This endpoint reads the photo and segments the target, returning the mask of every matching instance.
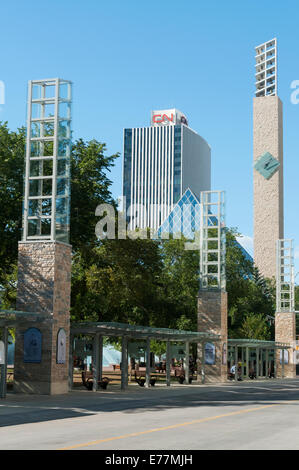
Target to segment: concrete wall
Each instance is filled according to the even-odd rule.
[[[201,191],[211,190],[211,149],[207,142],[199,135],[191,129],[185,126],[182,126],[182,140],[183,144],[182,146],[183,150],[182,155],[182,195],[188,187],[189,187],[199,199]]]
[[[280,168],[268,181],[257,171],[253,168],[254,198],[254,261],[260,272],[263,276],[271,278],[276,276],[276,240],[284,237],[283,220],[283,116],[282,103],[277,96],[268,96],[264,97],[254,98],[253,105],[253,153],[254,163],[264,152],[270,152],[280,163]]]

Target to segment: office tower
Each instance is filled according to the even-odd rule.
[[[156,110],[151,113],[151,123],[150,127],[133,128],[124,130],[123,194],[126,198],[127,215],[130,229],[150,227],[156,231],[188,188],[198,197],[203,190],[210,190],[211,180],[211,149],[204,139],[188,126],[188,122],[186,116],[176,109]]]

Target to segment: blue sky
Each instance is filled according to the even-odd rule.
[[[285,237],[295,238],[297,261],[296,271],[299,271],[299,252],[298,181],[299,170],[298,151],[299,105],[290,104],[291,82],[299,79],[298,0],[285,0],[281,2],[249,0],[205,1],[153,0],[149,1],[53,0],[49,2],[12,0],[1,3],[0,12],[1,67],[0,78],[6,85],[6,98],[4,106],[0,107],[0,120],[7,120],[12,130],[24,124],[26,111],[26,86],[29,79],[60,77],[72,80],[74,84],[73,128],[75,138],[96,139],[106,143],[108,153],[122,152],[123,128],[149,125],[150,110],[176,107],[185,113],[191,127],[208,141],[212,149],[212,188],[227,190],[227,225],[238,227],[250,245],[253,230],[252,191],[252,99],[254,95],[254,47],[274,37],[278,38],[278,93],[284,104],[284,127]],[[122,162],[121,157],[111,174],[114,197],[121,195],[121,180]]]

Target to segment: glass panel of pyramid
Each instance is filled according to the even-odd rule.
[[[201,207],[199,199],[196,197],[189,187],[181,197],[168,216],[161,225],[153,237],[155,239],[159,239],[168,238],[167,235],[170,234],[172,235],[180,233],[188,240],[194,240],[195,232],[200,232],[201,218]],[[236,239],[234,243],[242,252],[246,259],[253,262],[253,258],[241,244]],[[210,226],[217,225],[217,219],[213,214],[208,220],[208,225]]]
[[[168,234],[173,234],[171,235],[179,234],[183,235],[187,239],[194,239],[194,233],[200,230],[200,203],[198,199],[190,189],[188,188],[176,204],[168,216],[161,225],[154,236],[154,238],[164,238]]]

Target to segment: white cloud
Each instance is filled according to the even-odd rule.
[[[252,256],[253,256],[253,237],[252,237],[245,235],[241,235],[240,237],[236,237],[237,240],[248,253]]]

